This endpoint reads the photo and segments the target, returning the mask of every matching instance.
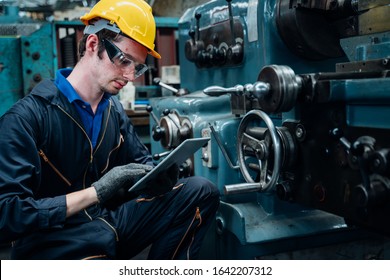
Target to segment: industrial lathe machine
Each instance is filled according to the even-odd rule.
[[[188,138],[210,137],[209,143],[180,165],[181,176],[205,176],[216,184],[220,192],[220,206],[201,251],[202,259],[390,259],[390,113],[390,0],[214,0],[188,9],[178,20],[176,47],[169,24],[169,36],[165,36],[166,23],[158,20],[157,46],[160,53],[165,47],[163,65],[180,64],[180,84],[172,84],[148,74],[144,78],[160,86],[164,93],[148,100],[150,147],[157,161]],[[0,22],[0,115],[44,78],[52,77],[58,67],[73,67],[76,61],[76,39],[82,35],[82,25],[80,21],[39,22],[20,17],[16,5],[5,6]],[[176,48],[178,52],[178,59],[168,51]],[[147,90],[155,90],[155,86],[148,86]]]
[[[157,159],[176,147],[187,138],[210,137],[209,143],[181,165],[181,176],[197,175],[206,177],[215,182],[221,192],[221,203],[215,222],[207,238],[202,258],[247,259],[264,259],[268,258],[355,259],[389,258],[390,208],[390,0],[216,0],[191,8],[180,18],[178,30],[180,71],[180,86],[175,88],[165,85],[172,93],[150,100],[151,148]]]

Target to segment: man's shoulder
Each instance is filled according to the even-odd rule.
[[[57,95],[58,90],[53,80],[51,79],[44,79],[44,80],[35,86],[32,90],[30,94],[35,96],[39,96],[49,99],[55,98],[53,97]]]
[[[23,117],[27,117],[37,115],[41,110],[40,108],[46,107],[45,103],[49,100],[49,103],[57,93],[56,87],[52,80],[44,80],[34,87],[32,91],[27,95],[20,99],[6,112],[10,115],[18,115]]]
[[[116,96],[112,96],[114,95],[110,96],[110,98],[109,98],[111,101],[112,106],[117,107],[115,108],[123,109],[120,102],[118,97]]]
[[[111,96],[109,100],[110,100],[111,107],[113,111],[120,115],[126,115],[126,113],[124,109],[117,96]]]

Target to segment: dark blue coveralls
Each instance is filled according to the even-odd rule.
[[[202,177],[190,177],[179,180],[171,192],[158,196],[142,195],[115,208],[109,208],[101,204],[94,205],[66,219],[66,194],[86,188],[115,166],[132,162],[152,164],[150,153],[137,136],[132,125],[118,100],[112,97],[107,99],[109,103],[102,116],[102,126],[94,148],[75,107],[57,88],[52,80],[44,80],[0,118],[0,243],[13,241],[12,259],[129,259],[151,244],[149,259],[192,259],[197,258],[202,241],[219,205],[219,191],[213,183]]]

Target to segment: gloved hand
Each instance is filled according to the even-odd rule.
[[[98,199],[100,203],[103,203],[113,196],[119,189],[125,186],[129,187],[137,181],[142,177],[148,172],[154,168],[150,165],[131,163],[130,164],[119,166],[113,168],[109,171],[101,178],[97,181],[91,184],[96,190]]]
[[[178,180],[179,178],[179,168],[177,164],[175,164],[163,171],[153,180],[149,182],[148,183],[149,187],[144,190],[144,193],[148,195],[155,196],[167,193],[167,192],[171,191],[174,186]]]

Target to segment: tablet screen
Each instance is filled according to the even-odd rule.
[[[162,171],[167,169],[176,163],[179,167],[185,160],[192,156],[195,152],[203,146],[205,146],[210,139],[208,136],[203,138],[193,138],[185,140],[166,157],[154,168],[131,187],[129,188],[129,192],[133,191],[137,191],[143,189],[148,186],[148,182],[156,178]]]

